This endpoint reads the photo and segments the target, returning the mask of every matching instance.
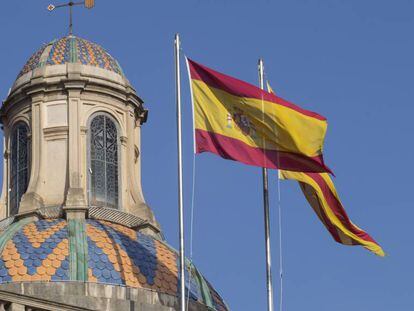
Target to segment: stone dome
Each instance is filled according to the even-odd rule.
[[[48,282],[79,281],[109,285],[114,285],[145,289],[174,296],[178,296],[178,253],[169,246],[165,242],[122,225],[103,220],[87,219],[83,221],[67,220],[62,218],[44,219],[23,218],[5,226],[0,233],[0,284],[22,282]],[[194,302],[202,304],[214,310],[228,310],[222,299],[194,266],[188,263],[186,284],[190,284],[189,289],[190,299]],[[191,275],[189,283],[187,277]]]
[[[58,39],[54,40],[49,43],[44,45],[30,57],[19,74],[17,78],[37,68],[47,66],[60,65],[70,63],[77,63],[101,68],[123,75],[122,69],[117,61],[104,49],[99,45],[84,39],[71,35]]]

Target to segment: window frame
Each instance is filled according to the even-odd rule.
[[[31,170],[31,134],[30,127],[28,123],[22,120],[19,120],[13,124],[9,136],[9,148],[8,179],[8,216],[12,216],[18,214],[22,197],[27,192],[30,180]],[[20,127],[24,127],[26,130],[26,168],[27,172],[26,183],[26,188],[20,195],[19,193],[19,189],[17,188],[17,194],[15,199],[18,201],[14,202],[12,200],[12,194],[13,190],[12,187],[13,167],[13,157],[14,153],[13,151],[14,137],[17,131]],[[24,169],[20,171],[17,167],[16,178],[17,182],[14,186],[19,187],[19,176]],[[17,162],[19,159],[19,155],[17,155]],[[17,142],[18,144],[18,136],[16,136]],[[17,152],[19,154],[19,148]],[[21,198],[16,199],[19,196]]]
[[[122,211],[121,198],[122,193],[121,180],[121,138],[121,129],[118,120],[111,114],[107,112],[103,111],[99,111],[90,115],[88,119],[87,126],[87,185],[87,194],[88,206],[93,207],[98,207],[109,208],[118,210]],[[118,198],[115,207],[110,206],[107,202],[103,205],[92,204],[92,162],[91,153],[92,149],[91,142],[91,138],[92,132],[91,125],[94,119],[99,116],[103,116],[109,118],[114,124],[116,129],[117,163],[117,181],[118,185],[117,190],[117,194]],[[106,189],[107,192],[107,186]]]

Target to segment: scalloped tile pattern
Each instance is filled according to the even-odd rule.
[[[62,64],[66,63],[70,61],[70,38],[66,37],[57,40],[53,43],[48,56],[46,63],[49,65],[53,65]]]
[[[47,45],[45,45],[43,46],[31,56],[22,69],[18,76],[19,77],[25,73],[35,69],[35,68],[39,67],[41,55],[42,55]]]
[[[90,275],[98,282],[121,284],[133,287],[143,287],[167,293],[173,295],[177,295],[178,283],[178,278],[177,257],[176,253],[159,241],[150,237],[123,226],[103,221],[87,220],[88,253],[89,259]]]
[[[53,41],[43,46],[31,56],[20,72],[18,76],[19,77],[37,68],[47,65],[56,65],[70,63],[79,63],[105,69],[123,75],[122,69],[121,68],[116,60],[100,46],[87,40],[73,36],[68,36]],[[41,63],[42,54],[46,60],[45,64]],[[50,51],[47,52],[46,47],[51,46]],[[44,52],[49,54],[43,55]]]
[[[0,282],[35,281],[69,280],[69,255],[68,236],[65,220],[41,220],[27,224],[19,231],[6,244],[1,254],[0,267]]]
[[[86,40],[82,40],[78,39],[76,42],[79,62],[86,65],[90,65],[117,72],[117,73],[122,75],[122,71],[115,59],[105,51],[98,45],[92,42]]]
[[[88,253],[86,266],[88,274],[87,281],[141,288],[146,288],[176,296],[178,295],[178,253],[163,242],[124,226],[105,221],[86,219],[86,238]],[[53,219],[51,220],[39,220],[23,225],[6,243],[0,254],[0,283],[26,281],[70,281],[70,252],[68,222],[63,219]],[[205,304],[201,284],[203,280],[197,270],[188,266],[185,275],[185,280],[190,298]],[[222,299],[208,282],[207,285],[215,310],[223,311],[227,309]]]

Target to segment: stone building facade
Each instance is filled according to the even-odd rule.
[[[118,62],[98,44],[73,36],[67,36],[46,44],[33,54],[19,74],[0,110],[0,116],[4,132],[4,169],[2,193],[0,200],[0,279],[0,310],[176,310],[178,306],[178,254],[163,239],[161,229],[150,208],[145,202],[141,185],[141,126],[147,121],[147,113],[140,98],[125,76]],[[225,303],[211,285],[193,265],[188,263],[186,271],[186,281],[190,310],[227,310]]]

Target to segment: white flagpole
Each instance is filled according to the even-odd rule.
[[[178,158],[178,196],[179,218],[179,235],[180,269],[180,311],[186,311],[185,290],[185,275],[184,232],[183,198],[183,194],[182,190],[183,186],[182,153],[182,133],[181,110],[181,94],[180,59],[180,41],[179,34],[176,34],[174,42],[175,62],[176,95],[177,129]]]
[[[263,181],[263,188],[264,210],[265,239],[266,259],[267,298],[268,311],[273,311],[273,290],[271,268],[271,260],[270,237],[270,228],[269,205],[268,180],[268,170],[265,168],[262,169]],[[263,90],[264,88],[264,69],[263,60],[259,59],[258,63],[259,79],[260,88]]]

